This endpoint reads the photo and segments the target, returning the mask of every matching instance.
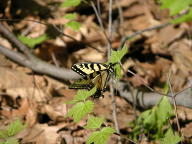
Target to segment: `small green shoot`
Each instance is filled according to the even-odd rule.
[[[81,2],[81,0],[64,0],[64,1],[61,5],[61,7],[73,7],[78,6]]]
[[[77,18],[77,14],[75,13],[69,13],[67,14],[63,17],[69,20],[73,20]]]
[[[16,121],[10,124],[7,128],[8,129],[2,130],[0,130],[0,142],[1,141],[0,144],[19,144],[18,140],[15,138],[13,137],[20,132],[25,128],[26,128],[26,125],[23,125],[20,120],[17,119]],[[1,140],[2,139],[2,142]]]
[[[18,37],[19,40],[23,43],[27,45],[28,47],[33,48],[37,45],[47,40],[48,39],[49,39],[47,35],[45,34],[42,35],[36,38],[31,38],[20,35]]]
[[[80,30],[78,29],[82,26],[81,25],[79,22],[75,21],[71,21],[65,24],[66,26],[71,28],[71,29],[75,31]]]

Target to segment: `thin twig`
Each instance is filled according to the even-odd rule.
[[[117,133],[114,133],[114,134],[119,136],[122,137],[122,138],[127,140],[135,144],[137,144],[137,142],[136,142],[131,139],[126,136],[128,135],[125,136],[121,134]]]
[[[108,59],[110,58],[112,46],[112,7],[113,1],[111,0],[109,0],[109,14],[108,18],[109,16],[108,25],[108,37],[109,35],[108,40],[109,38],[107,49],[108,47],[107,52]],[[112,114],[115,126],[116,132],[119,133],[120,133],[119,126],[117,118],[117,114],[116,110],[117,108],[116,103],[116,99],[114,95],[114,87],[112,83],[110,85],[110,91],[112,99]],[[122,144],[120,135],[118,138],[118,144]]]
[[[91,1],[91,6],[92,6],[95,13],[100,26],[102,31],[103,32],[106,39],[108,43],[112,43],[111,42],[104,29],[104,28],[100,15],[99,15],[96,7],[94,3]]]
[[[108,48],[107,53],[108,51],[107,55],[108,53],[107,57],[108,55],[108,60],[111,54],[112,42],[111,44],[112,40],[112,0],[109,0],[109,10],[108,23],[108,36],[110,37],[108,37],[110,41],[109,43],[108,41]]]
[[[26,19],[22,21],[29,21],[37,23],[44,25],[49,26],[49,25],[53,27],[59,34],[64,36],[70,39],[76,41],[74,42],[79,42],[81,41],[77,40],[73,37],[67,34],[66,34],[61,30],[54,24],[50,24],[46,22],[42,22],[35,20],[30,19]],[[102,53],[104,52],[99,49],[87,43],[86,44],[87,46],[92,48],[101,53]],[[0,19],[0,21],[9,21],[16,22],[14,21],[19,21],[22,19]]]
[[[159,92],[147,85],[146,81],[142,78],[133,72],[129,70],[126,70],[134,76],[143,81],[145,86],[146,87],[151,91],[159,94],[163,96],[171,97],[173,96],[170,96],[170,95]]]
[[[180,126],[178,117],[177,108],[175,96],[173,92],[171,84],[170,75],[171,72],[169,72],[168,79],[168,83],[171,94],[174,107],[174,111],[175,113],[177,126],[179,133],[180,136],[182,136],[182,134]],[[182,141],[181,142],[182,144]]]
[[[150,27],[136,32],[130,35],[126,36],[125,36],[121,39],[121,43],[119,49],[121,49],[124,45],[126,41],[136,36],[144,33],[145,32],[154,30],[162,28],[167,26],[171,24],[172,23],[169,22],[155,26]]]

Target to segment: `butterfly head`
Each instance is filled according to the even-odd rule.
[[[119,63],[109,63],[109,71],[111,74],[115,74],[115,71],[114,66]]]

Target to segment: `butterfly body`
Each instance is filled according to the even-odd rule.
[[[84,77],[79,80],[78,80],[69,86],[69,88],[76,89],[85,89],[90,90],[95,87],[96,87],[96,92],[93,96],[94,98],[98,98],[104,95],[102,94],[105,90],[107,85],[108,80],[109,82],[110,75],[114,73],[113,64],[94,63],[81,63],[79,64],[74,64],[72,67],[73,70]]]

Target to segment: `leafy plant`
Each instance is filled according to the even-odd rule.
[[[130,123],[130,125],[133,129],[132,133],[132,137],[136,140],[137,139],[139,135],[147,135],[149,139],[153,140],[157,140],[161,139],[161,141],[165,142],[162,144],[171,144],[168,142],[169,143],[164,143],[168,140],[167,139],[168,134],[172,140],[173,141],[180,141],[181,139],[176,132],[175,134],[174,134],[170,132],[171,127],[170,129],[168,126],[168,120],[174,115],[171,104],[169,102],[167,97],[165,95],[156,106],[151,109],[145,111],[134,121]]]
[[[79,90],[73,100],[67,103],[73,104],[73,107],[69,110],[68,115],[70,117],[72,117],[75,122],[78,122],[89,114],[87,124],[84,128],[87,129],[95,131],[88,137],[87,144],[92,144],[90,143],[99,144],[105,144],[111,135],[115,132],[114,128],[109,127],[105,127],[101,128],[101,127],[105,120],[103,118],[92,116],[91,113],[93,112],[94,104],[92,101],[88,100],[87,99],[96,92],[96,88],[95,87],[89,91],[87,90]],[[121,60],[123,56],[127,53],[128,49],[125,45],[121,50],[117,51],[112,51],[111,57],[110,57],[108,62],[106,63],[120,63]],[[120,74],[120,66],[116,66],[118,67],[115,67],[116,72],[115,75],[116,77],[121,75]],[[118,69],[119,67],[119,70],[116,69]]]
[[[15,138],[14,137],[14,136],[23,130],[26,126],[27,125],[23,125],[20,120],[17,119],[16,121],[10,124],[7,128],[8,129],[2,130],[0,130],[0,144],[19,144],[18,140]]]
[[[192,7],[191,9],[192,1],[190,0],[159,0],[161,3],[161,8],[163,9],[168,8],[170,12],[170,16],[175,16],[181,13],[185,10],[185,11],[189,11],[186,14],[181,16],[182,17],[175,18],[177,19],[172,20],[172,23],[180,23],[185,21],[189,21],[192,20]]]

